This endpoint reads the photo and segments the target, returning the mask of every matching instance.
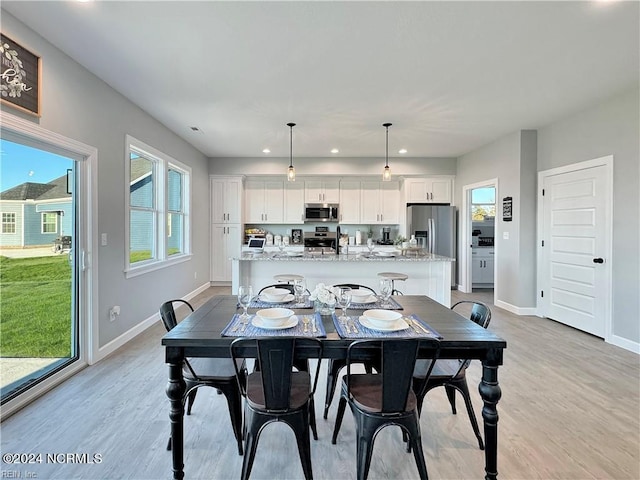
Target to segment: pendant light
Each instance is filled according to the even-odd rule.
[[[382,176],[382,180],[385,181],[390,181],[391,179],[391,172],[388,163],[388,128],[393,124],[389,123],[384,123],[383,125],[386,129],[386,161]]]
[[[286,125],[290,127],[290,164],[288,168],[287,179],[288,181],[293,182],[295,181],[295,169],[292,162],[292,131],[293,127],[297,124],[293,123],[286,123],[288,124]]]

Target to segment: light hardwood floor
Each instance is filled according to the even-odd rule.
[[[453,300],[473,297],[489,303],[494,315],[489,328],[509,342],[499,374],[503,397],[499,404],[499,479],[640,479],[640,382],[639,356],[549,320],[528,316],[518,317],[492,305],[492,293],[452,294]],[[171,478],[171,455],[165,449],[169,429],[168,404],[164,391],[168,374],[160,341],[165,331],[159,323],[100,363],[87,368],[1,424],[1,453],[42,453],[42,463],[21,466],[2,464],[0,475],[5,477],[19,471],[22,478],[57,479],[150,479]],[[458,415],[451,414],[444,391],[436,390],[427,395],[421,421],[424,450],[431,479],[467,479],[483,477],[484,454],[479,449],[461,400],[458,396]],[[223,479],[240,477],[242,457],[237,454],[224,398],[211,389],[201,389],[190,417],[185,420],[185,472],[188,479]],[[315,479],[355,479],[355,440],[352,417],[346,413],[337,446],[330,443],[337,402],[335,397],[327,422],[321,418],[324,385],[322,381],[316,394],[319,441],[312,441],[312,456]],[[252,474],[253,479],[286,479],[303,478],[293,435],[283,424],[271,424],[262,434]],[[412,455],[404,453],[398,428],[385,428],[378,436],[369,478],[400,479],[419,478]],[[101,454],[101,464],[47,463],[46,453]],[[481,420],[481,402],[476,387],[482,371],[478,361],[467,371],[476,413]],[[211,288],[193,301],[195,307],[215,293],[226,293],[229,289]]]

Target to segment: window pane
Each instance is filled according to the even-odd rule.
[[[169,169],[168,174],[168,207],[169,211],[178,212],[182,212],[182,174],[175,170]]]
[[[167,241],[168,256],[170,256],[183,253],[183,227],[184,217],[182,214],[168,214]]]
[[[485,217],[495,217],[495,205],[472,205],[472,221],[481,221],[485,220]]]
[[[130,205],[133,207],[150,208],[154,208],[154,186],[153,169],[154,165],[153,161],[140,156],[134,152],[131,152],[130,175],[131,182],[130,185]]]
[[[130,219],[130,264],[155,258],[154,245],[154,212],[135,210],[132,209]]]
[[[42,233],[57,233],[57,214],[53,213],[42,213]]]
[[[2,233],[16,233],[16,220],[15,213],[2,213]]]
[[[472,203],[477,204],[495,204],[495,187],[486,187],[482,188],[472,189]]]

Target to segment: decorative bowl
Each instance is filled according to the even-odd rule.
[[[288,289],[279,288],[275,287],[271,287],[262,291],[260,295],[264,297],[268,301],[276,302],[284,300],[287,295],[291,293]]]
[[[266,309],[257,310],[256,314],[262,321],[266,327],[276,327],[284,325],[286,322],[294,313],[292,310],[284,308],[270,308]]]
[[[363,312],[363,316],[367,318],[371,323],[371,324],[380,328],[388,328],[396,322],[402,318],[402,314],[398,312],[390,310],[372,309],[374,310],[367,310]]]

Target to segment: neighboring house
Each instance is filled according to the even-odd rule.
[[[56,239],[61,236],[72,236],[72,196],[67,190],[67,176],[66,174],[45,184],[40,183],[28,182],[6,190],[0,193],[0,214],[1,218],[0,235],[0,247],[18,247],[51,246]]]

